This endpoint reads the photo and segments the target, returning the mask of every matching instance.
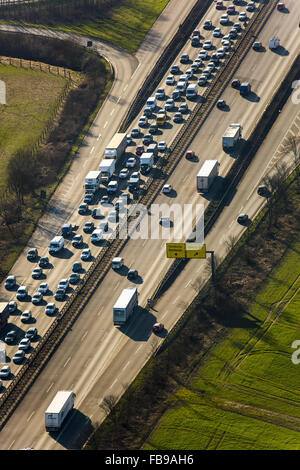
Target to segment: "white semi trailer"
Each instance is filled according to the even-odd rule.
[[[233,148],[242,136],[242,127],[241,125],[236,123],[231,123],[223,135],[222,140],[223,148],[225,149],[229,148]]]
[[[197,191],[200,192],[205,192],[209,191],[211,185],[216,177],[218,176],[219,172],[219,162],[216,160],[206,160],[199,171],[197,175]]]
[[[94,171],[90,171],[87,175],[85,179],[85,193],[88,194],[93,194],[100,188],[101,178],[101,172],[96,170]]]
[[[138,304],[138,293],[137,288],[130,287],[124,289],[118,299],[113,308],[113,319],[114,325],[124,325],[133,312],[135,308]]]
[[[102,160],[99,166],[99,170],[101,174],[101,182],[108,182],[112,176],[115,170],[115,160],[113,159],[108,159],[106,158]]]
[[[73,409],[74,405],[75,393],[71,391],[59,391],[54,398],[47,409],[45,413],[45,426],[47,432],[59,431],[65,419],[69,412]]]
[[[106,159],[110,159],[119,160],[125,151],[127,144],[127,137],[126,133],[118,133],[114,135],[114,136],[106,147],[104,157]]]

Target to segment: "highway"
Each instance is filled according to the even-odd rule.
[[[124,286],[128,285],[128,281],[112,271],[105,279],[58,350],[37,381],[2,431],[2,441],[7,448],[19,448],[23,446],[38,448],[71,448],[75,440],[69,428],[58,437],[59,445],[43,432],[43,412],[55,391],[64,388],[72,388],[77,392],[76,408],[80,408],[80,412],[75,413],[72,419],[72,428],[77,429],[74,423],[90,418],[94,422],[99,420],[99,412],[96,407],[107,393],[120,393],[134,377],[151,352],[153,342],[149,339],[151,328],[155,318],[144,311],[140,312],[140,318],[132,320],[121,333],[112,327],[112,305]],[[280,16],[275,12],[263,30],[260,39],[265,45],[274,33],[278,34],[284,47],[289,53],[285,55],[277,55],[267,49],[265,53],[250,52],[241,67],[237,76],[250,81],[259,100],[250,102],[240,97],[236,91],[228,87],[224,94],[226,102],[230,103],[230,114],[215,109],[210,115],[192,145],[201,161],[196,164],[182,160],[171,177],[170,182],[176,190],[177,194],[175,199],[181,203],[193,203],[202,199],[195,191],[195,177],[201,162],[206,158],[217,157],[221,164],[221,175],[225,175],[232,161],[230,157],[222,152],[221,137],[229,122],[242,122],[245,139],[250,133],[254,122],[256,121],[296,55],[299,43],[296,37],[296,17]],[[159,279],[170,263],[165,257],[165,241],[159,240],[130,240],[122,253],[127,265],[138,269],[143,282],[138,286],[140,293],[140,305],[144,305]],[[191,272],[188,280],[180,283],[180,293],[177,297],[173,292],[179,292],[179,288],[174,285],[161,301],[171,295],[166,304],[168,308],[155,307],[158,311],[157,316],[169,330],[181,313],[178,305],[182,300],[187,301],[194,291],[189,287],[191,280]],[[219,234],[231,221],[225,236],[242,229],[234,223],[238,211],[233,202],[228,208],[225,220],[218,230],[214,228],[206,242],[210,248],[215,245],[209,237],[214,233],[220,239]],[[26,429],[30,429],[31,442],[25,442],[21,425],[12,427],[15,419],[25,423]],[[257,197],[254,191],[255,187],[252,180],[246,187],[245,192],[252,191],[249,201]],[[240,193],[239,204],[246,200],[251,193]],[[161,195],[157,202],[166,201],[166,196]],[[296,4],[292,1],[288,3],[291,10]],[[268,163],[268,158],[264,157],[264,164]],[[167,137],[172,139],[175,132]],[[187,269],[194,265],[190,262]],[[187,285],[182,295],[183,286]],[[113,296],[111,286],[114,290]]]

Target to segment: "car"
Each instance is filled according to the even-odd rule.
[[[103,221],[99,223],[97,227],[99,229],[103,231],[103,232],[107,232],[108,230],[108,223],[107,221]]]
[[[207,82],[207,77],[204,75],[203,75],[199,77],[198,84],[201,86],[205,85]]]
[[[27,322],[31,320],[32,318],[32,312],[30,310],[26,310],[23,312],[22,313],[20,318],[22,322]]]
[[[220,57],[219,57],[217,52],[216,52],[212,54],[211,57],[211,61],[214,62],[215,65],[219,64],[219,61]]]
[[[4,339],[4,340],[7,344],[11,344],[12,343],[16,340],[17,334],[18,333],[14,330],[9,330],[11,331],[8,331]]]
[[[236,79],[235,79],[231,82],[231,86],[234,88],[239,88],[241,83],[240,84],[240,80]]]
[[[167,145],[165,141],[161,141],[159,142],[157,147],[158,151],[163,152],[165,152],[167,149]]]
[[[9,301],[8,304],[8,309],[9,313],[14,313],[17,309],[17,302],[15,301]]]
[[[56,289],[64,289],[65,291],[67,290],[69,286],[69,282],[67,278],[63,278],[65,279],[61,279],[58,285],[58,288]]]
[[[49,258],[47,257],[41,257],[39,261],[39,265],[41,268],[45,268],[49,266]]]
[[[133,128],[131,131],[131,137],[134,138],[138,138],[140,134],[140,132],[138,128]]]
[[[231,43],[229,40],[224,40],[224,42],[222,42],[223,49],[226,51],[228,51],[231,47],[232,44]]]
[[[174,100],[172,99],[167,99],[166,103],[165,101],[165,107],[164,105],[165,110],[170,111],[174,108]]]
[[[127,274],[127,278],[130,280],[136,279],[138,276],[138,271],[134,269],[129,269]]]
[[[237,30],[238,32],[241,31],[242,27],[241,27],[240,23],[234,23],[233,28]]]
[[[163,88],[159,88],[156,92],[155,96],[157,100],[158,99],[161,100],[165,98],[165,92]]]
[[[257,191],[258,195],[266,197],[270,196],[270,190],[266,187],[268,186],[263,185],[259,185]]]
[[[209,68],[205,68],[202,73],[202,74],[208,78],[211,76],[211,69]]]
[[[244,213],[240,214],[239,215],[237,218],[237,221],[240,223],[245,223],[248,219],[248,215]]]
[[[118,214],[116,210],[112,210],[108,215],[108,220],[109,222],[116,223],[118,220]]]
[[[171,86],[175,84],[176,82],[174,75],[168,75],[166,79],[166,85],[167,85]]]
[[[183,54],[182,54],[180,59],[180,63],[185,64],[189,62],[189,55],[185,53]]]
[[[12,359],[14,363],[18,364],[22,362],[23,361],[25,357],[25,353],[24,350],[17,350],[14,355]]]
[[[173,121],[177,123],[178,123],[182,121],[182,116],[181,112],[177,112],[174,114]]]
[[[34,305],[36,305],[40,303],[43,299],[43,296],[41,292],[35,292],[32,297],[31,300]]]
[[[229,34],[228,32],[230,38],[232,39],[236,38],[238,34],[235,28],[232,28],[229,32]]]
[[[217,53],[218,57],[224,58],[223,57],[225,56],[225,52],[223,48],[219,48],[217,51]]]
[[[251,2],[248,2],[246,9],[246,10],[251,12],[255,11],[255,3],[253,1],[249,1]]]
[[[235,14],[236,10],[234,5],[229,5],[227,8],[227,14]]]
[[[57,290],[54,296],[55,300],[64,300],[65,296],[65,289],[60,289],[62,288],[58,289]]]
[[[215,71],[216,67],[215,68],[215,63],[212,61],[207,64],[207,68],[211,70],[211,72]]]
[[[176,74],[180,72],[180,69],[178,65],[175,64],[171,66],[170,71],[171,74]]]
[[[35,279],[39,279],[42,275],[42,268],[38,267],[37,267],[33,269],[32,274],[32,278]]]
[[[255,41],[252,46],[253,49],[257,51],[258,50],[260,50],[262,46],[261,42],[257,41]]]
[[[199,67],[199,63],[193,62],[193,64],[191,66],[191,71],[194,73],[198,71]]]
[[[185,155],[185,158],[189,160],[193,160],[195,158],[195,154],[194,151],[190,150],[188,150]]]
[[[30,340],[35,338],[37,335],[38,331],[36,327],[32,327],[28,329],[25,334],[25,338],[31,339]]]
[[[90,221],[88,222],[86,222],[83,228],[83,230],[85,233],[89,233],[93,231],[94,229],[94,222]]]
[[[203,47],[202,45],[203,49],[207,50],[211,49],[212,45],[212,41],[210,40],[206,40],[205,42],[204,40]]]
[[[140,127],[144,127],[147,126],[148,122],[148,120],[146,116],[141,116],[138,122],[138,126]]]
[[[203,63],[202,59],[200,58],[196,58],[194,61],[194,63],[198,65],[198,67],[201,67]]]
[[[152,332],[156,333],[160,333],[164,328],[164,325],[161,323],[155,323],[152,328]]]
[[[208,54],[206,50],[203,50],[199,52],[198,57],[199,59],[203,60],[207,59]]]
[[[29,338],[23,338],[20,342],[18,346],[20,351],[21,350],[27,351],[30,347],[30,342]]]
[[[141,154],[144,153],[145,149],[144,151],[144,146],[140,145],[139,144],[136,148],[136,152],[135,152],[137,156],[143,155]]]
[[[86,193],[88,194],[85,194],[83,202],[87,204],[91,204],[93,202],[94,196],[94,195],[90,193]]]
[[[80,262],[75,262],[72,267],[72,271],[77,273],[78,272],[82,270],[82,263]]]
[[[192,32],[192,37],[196,37],[200,38],[200,30],[196,29]]]
[[[212,26],[212,21],[210,20],[206,20],[204,23],[203,28],[206,29],[210,29]]]
[[[16,285],[16,277],[14,275],[10,275],[6,277],[5,284],[5,288],[9,290],[10,289],[14,288]]]
[[[192,78],[193,76],[193,71],[190,67],[190,69],[187,69],[185,72],[186,76],[187,74],[188,79]]]
[[[55,304],[56,303],[51,302],[46,305],[45,312],[47,314],[52,314],[56,312],[57,308]]]
[[[180,113],[184,113],[188,112],[188,107],[187,103],[183,103],[179,106],[178,110]]]
[[[247,16],[246,12],[241,12],[239,15],[239,21],[245,21],[247,20]]]
[[[72,246],[76,248],[82,247],[81,246],[83,242],[83,236],[80,234],[76,234],[73,239],[72,242]]]
[[[132,143],[132,138],[130,134],[127,134],[126,137],[127,145],[131,145]]]
[[[229,21],[229,19],[228,14],[223,14],[222,16],[221,14],[220,20],[220,24],[223,25],[227,25]]]
[[[172,192],[172,185],[170,184],[165,184],[162,189],[162,191],[164,194],[168,194]]]
[[[217,1],[216,4],[216,9],[220,9],[219,10],[224,8],[224,6],[223,1]]]
[[[10,366],[3,366],[0,371],[0,378],[8,378],[10,376],[11,372]]]
[[[220,109],[224,109],[222,108],[226,107],[226,103],[224,99],[219,99],[217,102],[216,106]]]
[[[152,109],[148,107],[145,107],[144,112],[144,116],[149,117],[152,115]]]
[[[173,90],[171,95],[173,100],[177,100],[179,99],[181,95],[179,90],[176,88],[177,89]],[[167,108],[164,109],[168,110]]]
[[[284,10],[285,8],[285,4],[281,2],[277,4],[277,10],[280,11]]]
[[[79,208],[78,209],[78,213],[81,215],[83,215],[87,213],[88,209],[88,204],[84,202],[85,203],[80,204]]]
[[[133,157],[129,157],[131,158],[128,158],[126,162],[126,166],[127,168],[131,168],[135,167],[136,163],[136,159]]]
[[[145,134],[145,136],[143,138],[143,144],[145,145],[149,145],[153,140],[153,138],[151,134]]]
[[[122,179],[126,179],[129,175],[129,169],[127,168],[123,168],[119,173],[119,178]]]
[[[81,260],[87,261],[86,260],[90,259],[91,255],[91,252],[89,248],[85,248],[87,249],[82,250],[81,255]]]
[[[169,217],[163,216],[164,217],[160,217],[159,221],[160,225],[164,226],[165,227],[169,227],[171,226],[171,222]]]
[[[18,288],[16,296],[18,300],[20,300],[24,299],[27,295],[28,294],[27,287],[22,285]]]
[[[158,127],[156,123],[152,123],[149,128],[149,130],[148,128],[150,134],[154,134],[157,133],[158,129]]]
[[[80,279],[80,275],[77,273],[72,273],[69,278],[69,280],[70,284],[74,284],[78,283]]]
[[[220,28],[215,28],[215,30],[213,32],[213,36],[218,38],[222,36],[222,33]]]
[[[38,256],[38,252],[37,248],[31,248],[27,253],[27,260],[32,261],[34,261]]]
[[[109,200],[109,196],[107,195],[103,195],[100,202],[102,206],[103,205],[107,205],[110,204]]]
[[[154,97],[150,97],[147,99],[146,106],[148,107],[152,109],[152,110],[156,108],[156,98]]]

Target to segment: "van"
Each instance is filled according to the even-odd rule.
[[[111,265],[112,269],[116,269],[117,270],[122,268],[124,264],[124,259],[120,257],[115,257],[114,259],[113,257],[112,263]]]
[[[103,237],[103,231],[100,229],[95,229],[92,233],[91,237],[91,241],[93,242],[97,242],[102,241]]]
[[[112,181],[110,181],[107,186],[107,192],[116,192],[118,188],[118,182],[114,180]]]
[[[56,236],[50,241],[49,248],[49,252],[50,254],[59,252],[60,250],[64,248],[64,237],[62,236]]]

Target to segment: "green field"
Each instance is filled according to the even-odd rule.
[[[291,346],[295,340],[300,340],[300,297],[299,293],[300,235],[297,241],[289,248],[281,262],[270,274],[249,308],[248,315],[254,321],[250,328],[235,328],[225,339],[213,348],[191,382],[185,387],[180,388],[171,401],[169,409],[162,418],[146,443],[143,449],[190,449],[247,450],[300,449],[299,433],[300,421],[300,365],[292,364],[291,355],[295,351]]]
[[[66,79],[58,75],[41,71],[7,65],[0,64],[0,80],[4,81],[6,85],[6,105],[0,105],[0,187],[5,185],[5,179],[6,167],[10,156],[18,149],[23,148],[33,143],[39,138],[44,128],[46,123],[51,116],[51,112],[56,100],[66,83]]]

